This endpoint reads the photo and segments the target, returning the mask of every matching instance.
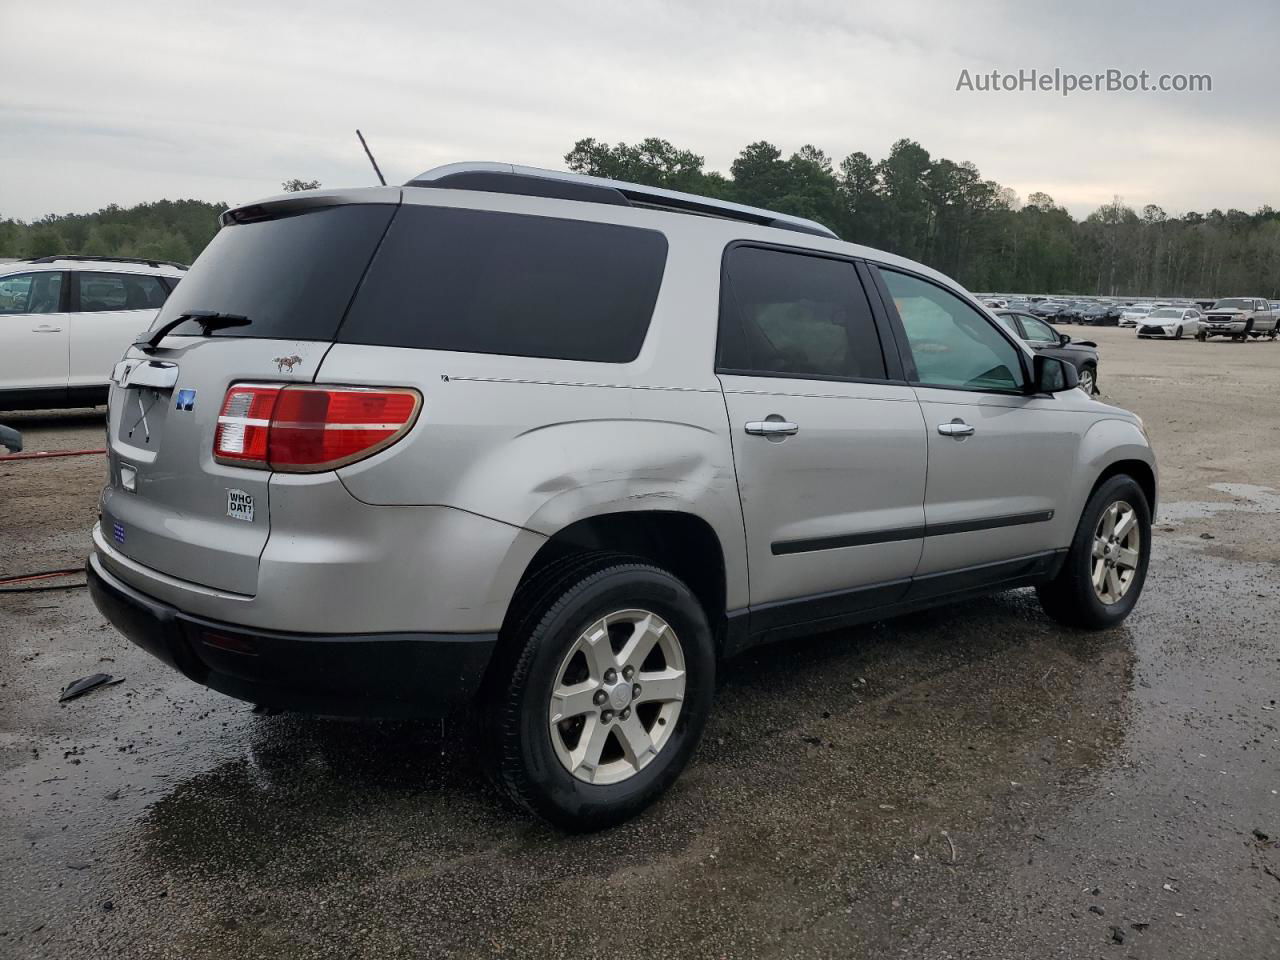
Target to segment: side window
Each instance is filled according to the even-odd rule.
[[[996,313],[995,316],[998,322],[1016,337],[1021,337],[1022,335],[1018,328],[1016,320],[1012,314],[1002,313]]]
[[[926,385],[962,388],[979,391],[1023,392],[1024,381],[1019,350],[999,333],[987,318],[953,294],[938,286],[913,276],[882,268],[880,272],[899,313],[917,369],[917,382]]]
[[[1031,317],[1023,317],[1023,326],[1026,333],[1026,339],[1034,342],[1057,343],[1059,339],[1057,334],[1050,325],[1037,318]]]
[[[164,304],[169,292],[158,277],[145,275],[90,272],[82,271],[76,274],[78,287],[80,312],[92,312],[159,309]]]
[[[868,302],[853,263],[814,256],[746,246],[731,248],[726,257],[717,358],[718,370],[757,375],[788,377],[826,377],[846,379],[886,379],[884,358]]]
[[[61,312],[63,273],[59,271],[51,271],[13,275],[0,278],[0,314],[44,314]]]

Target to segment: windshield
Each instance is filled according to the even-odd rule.
[[[1213,309],[1235,309],[1248,310],[1252,308],[1252,301],[1244,299],[1234,298],[1236,299],[1225,299],[1219,300],[1214,304]]]
[[[1180,309],[1165,308],[1154,311],[1150,316],[1153,318],[1180,318],[1182,313]]]

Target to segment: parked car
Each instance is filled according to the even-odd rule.
[[[986,307],[996,309],[1007,307],[1007,301],[997,298],[986,298],[983,302]]]
[[[1238,341],[1265,336],[1273,340],[1277,337],[1280,314],[1272,310],[1269,301],[1261,298],[1248,297],[1219,299],[1204,315],[1204,322],[1199,339],[1204,340],[1214,336],[1228,336]]]
[[[516,800],[566,828],[599,828],[635,813],[671,784],[694,752],[711,708],[718,662],[749,647],[1018,586],[1035,585],[1049,615],[1091,629],[1119,624],[1137,603],[1147,569],[1157,465],[1138,417],[1085,396],[1070,363],[1031,351],[954,282],[917,262],[846,242],[812,221],[652,187],[492,163],[428,170],[403,187],[305,191],[234,209],[153,324],[115,368],[109,405],[108,473],[87,570],[94,603],[123,634],[196,682],[256,704],[324,713],[415,716],[476,703],[495,780]]]
[[[1134,304],[1121,309],[1118,321],[1118,326],[1123,327],[1136,326],[1139,321],[1149,315],[1156,308],[1150,304]]]
[[[1180,339],[1184,336],[1198,336],[1203,328],[1203,320],[1199,311],[1193,308],[1163,307],[1153,311],[1138,321],[1136,327],[1136,333],[1139,338],[1160,337]]]
[[[1033,315],[1052,322],[1059,315],[1066,305],[1060,301],[1044,300],[1033,302],[1028,311]]]
[[[46,257],[0,265],[0,409],[31,409],[102,404],[106,400],[111,369],[137,334],[148,326],[184,274],[186,266],[158,261],[100,257]]]
[[[996,310],[995,314],[1003,325],[1036,352],[1061,359],[1073,365],[1077,371],[1079,387],[1091,396],[1097,393],[1098,355],[1096,343],[1091,341],[1075,341],[1067,333],[1061,333],[1044,321],[1026,312],[1006,310]]]
[[[1081,322],[1088,325],[1107,326],[1116,326],[1119,321],[1122,308],[1118,304],[1105,303],[1093,303],[1082,313]]]

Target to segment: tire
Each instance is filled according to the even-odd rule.
[[[596,554],[566,561],[536,577],[518,592],[500,642],[502,653],[488,676],[481,706],[486,720],[488,757],[494,782],[514,801],[566,831],[591,831],[617,824],[639,813],[671,785],[694,753],[709,715],[714,690],[716,657],[712,632],[702,607],[686,585],[670,573],[636,558]],[[653,644],[668,675],[683,665],[683,700],[644,700],[632,711],[630,692],[657,668],[650,658],[630,666],[640,671],[624,679],[616,669],[614,685],[604,684],[606,663],[613,671],[617,647],[642,633],[641,625],[666,623]],[[553,689],[589,681],[609,698],[604,704],[578,702],[584,709],[553,726]],[[589,633],[607,617],[614,619],[599,649],[588,643]],[[595,763],[580,764],[577,775],[569,769],[578,748],[587,753],[596,742]],[[637,750],[637,724],[657,751]],[[583,645],[598,650],[595,663],[587,661]],[[598,728],[602,732],[587,745],[580,739]]]
[[[1196,334],[1195,339],[1200,342],[1203,343],[1207,342],[1208,338],[1207,334],[1203,331],[1201,331]]]
[[[1079,374],[1080,385],[1086,387],[1086,393],[1091,396],[1098,394],[1097,379],[1096,368],[1091,364],[1086,364]]]
[[[1177,329],[1175,335],[1175,339],[1183,339],[1183,327],[1180,325]]]
[[[1129,615],[1141,594],[1149,563],[1151,540],[1150,507],[1140,485],[1128,475],[1121,474],[1109,478],[1094,491],[1087,502],[1062,568],[1055,578],[1036,588],[1042,608],[1050,617],[1069,626],[1097,630],[1118,625]],[[1108,602],[1101,597],[1094,585],[1095,544],[1096,534],[1105,514],[1117,503],[1127,504],[1132,511],[1137,536],[1136,563],[1118,598]],[[1117,565],[1115,572],[1117,586],[1121,585],[1126,571]],[[1124,556],[1124,551],[1115,551],[1116,558]],[[1134,543],[1127,536],[1120,543]],[[1110,588],[1111,581],[1104,576],[1104,583]]]

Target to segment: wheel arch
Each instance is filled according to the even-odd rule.
[[[1123,459],[1111,463],[1102,470],[1089,491],[1090,497],[1104,482],[1117,475],[1128,475],[1138,483],[1147,499],[1153,520],[1156,512],[1157,480],[1153,467],[1145,461],[1137,459]]]
[[[726,551],[719,535],[705,518],[687,511],[650,509],[602,512],[567,524],[548,538],[529,561],[520,579],[523,584],[551,565],[572,554],[602,552],[621,554],[641,559],[667,570],[684,582],[697,598],[718,638],[722,634],[726,620],[729,576],[733,575],[726,563]]]
[[[1127,474],[1133,477],[1143,490],[1154,518],[1158,496],[1158,469],[1154,454],[1143,432],[1135,422],[1127,419],[1109,418],[1097,421],[1086,433],[1081,446],[1078,472],[1077,497],[1073,513],[1078,516],[1096,489],[1107,480],[1119,474]]]

